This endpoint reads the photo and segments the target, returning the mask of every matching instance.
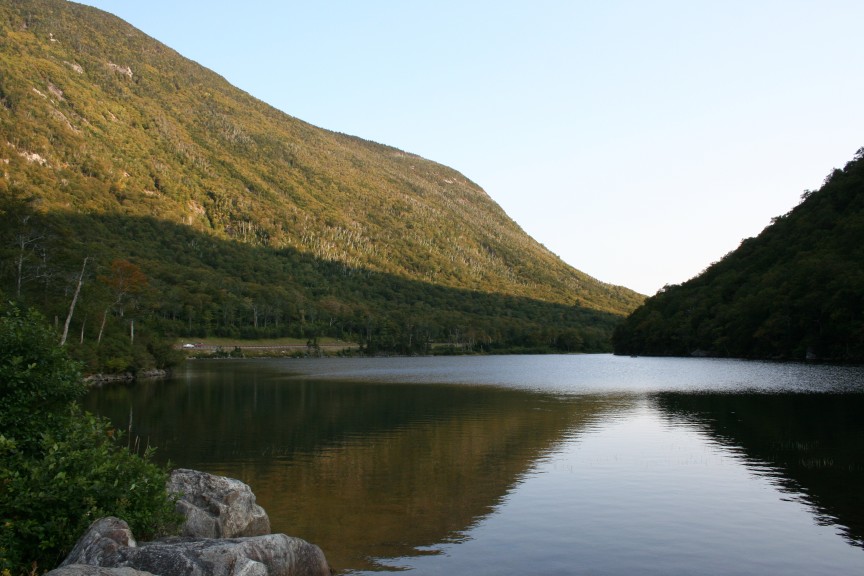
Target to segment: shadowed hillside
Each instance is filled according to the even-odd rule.
[[[841,361],[864,361],[864,184],[864,151],[863,147],[846,166],[831,173],[820,190],[803,194],[801,203],[787,214],[777,217],[758,237],[745,239],[737,249],[684,284],[667,287],[649,299],[618,328],[614,337],[615,352],[623,354],[684,355],[694,354],[751,358],[806,359],[827,359]]]
[[[329,336],[361,343],[367,352],[429,353],[433,342],[453,351],[600,351],[608,348],[608,336],[621,317],[615,314],[517,296],[448,287],[363,269],[346,270],[341,263],[321,259],[289,248],[279,250],[215,238],[180,224],[172,224],[149,217],[64,215],[52,214],[31,217],[27,225],[40,231],[47,260],[71,263],[24,284],[24,296],[59,319],[64,318],[81,266],[80,254],[92,257],[91,271],[86,271],[67,346],[96,369],[100,358],[117,361],[117,370],[135,365],[137,355],[164,355],[154,335],[190,338],[216,336],[236,338],[275,337],[315,338]],[[135,289],[125,268],[114,269],[119,255],[138,276],[140,289]],[[129,347],[130,325],[135,322],[135,347]],[[103,320],[106,336],[98,342]],[[31,262],[34,266],[42,261],[34,257]]]

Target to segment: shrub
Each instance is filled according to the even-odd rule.
[[[41,434],[49,430],[53,423],[53,415],[86,393],[86,388],[81,378],[78,365],[68,359],[64,351],[57,344],[58,338],[39,314],[33,311],[23,312],[11,304],[0,316],[0,407],[0,434],[14,437],[20,448],[26,450],[33,444],[38,442]]]
[[[51,569],[65,556],[85,529],[97,518],[110,515],[126,519],[135,534],[145,538],[167,531],[176,521],[174,504],[165,489],[167,470],[151,463],[152,450],[147,449],[141,457],[129,450],[107,420],[82,411],[73,401],[85,391],[77,367],[56,344],[56,335],[35,312],[24,313],[13,306],[0,315],[0,401],[4,407],[0,423],[0,571],[9,571],[12,575]]]

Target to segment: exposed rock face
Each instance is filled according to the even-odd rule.
[[[148,573],[160,576],[330,576],[330,569],[320,548],[300,539],[277,534],[244,538],[212,539],[169,538],[136,545],[125,522],[115,518],[103,518],[94,523],[81,539],[59,569],[50,572],[50,576],[144,576]],[[109,572],[93,571],[92,566],[115,569],[132,569],[144,574],[129,572]],[[91,567],[81,567],[82,563]]]
[[[177,506],[178,510],[186,518],[179,535],[197,538],[232,538],[265,535],[270,533],[270,525],[269,518],[263,508],[256,504],[256,499],[249,486],[238,480],[213,475],[198,471],[185,469],[178,469],[173,471],[168,483],[168,491],[179,495]]]

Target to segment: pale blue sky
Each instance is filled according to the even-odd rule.
[[[304,1],[89,0],[83,2],[109,11],[271,105],[312,124],[401,148],[453,167],[483,187],[522,228],[570,264],[599,279],[652,295],[661,285],[686,281],[795,205],[804,189],[817,189],[833,167],[842,167],[864,143],[864,3],[859,0],[708,1],[446,0],[330,0]]]

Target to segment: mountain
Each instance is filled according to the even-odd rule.
[[[455,170],[395,148],[320,129],[270,107],[110,14],[62,0],[0,0],[0,198],[4,200],[3,291],[43,307],[49,317],[65,318],[83,266],[81,298],[69,330],[81,330],[80,343],[92,340],[99,325],[111,332],[134,309],[140,329],[171,336],[339,336],[387,347],[412,348],[419,340],[529,348],[553,344],[562,349],[605,349],[613,326],[643,300],[632,290],[603,283],[569,266],[522,231],[480,187]],[[124,270],[139,273],[140,285],[134,293],[121,290]]]
[[[694,278],[680,285],[666,287],[633,312],[614,334],[614,352],[621,354],[668,355],[705,355],[750,358],[793,359],[820,359],[855,362],[864,361],[864,151],[863,147],[842,170],[835,168],[818,191],[805,193],[800,204],[786,214],[773,219],[758,237],[745,239],[738,248]]]

